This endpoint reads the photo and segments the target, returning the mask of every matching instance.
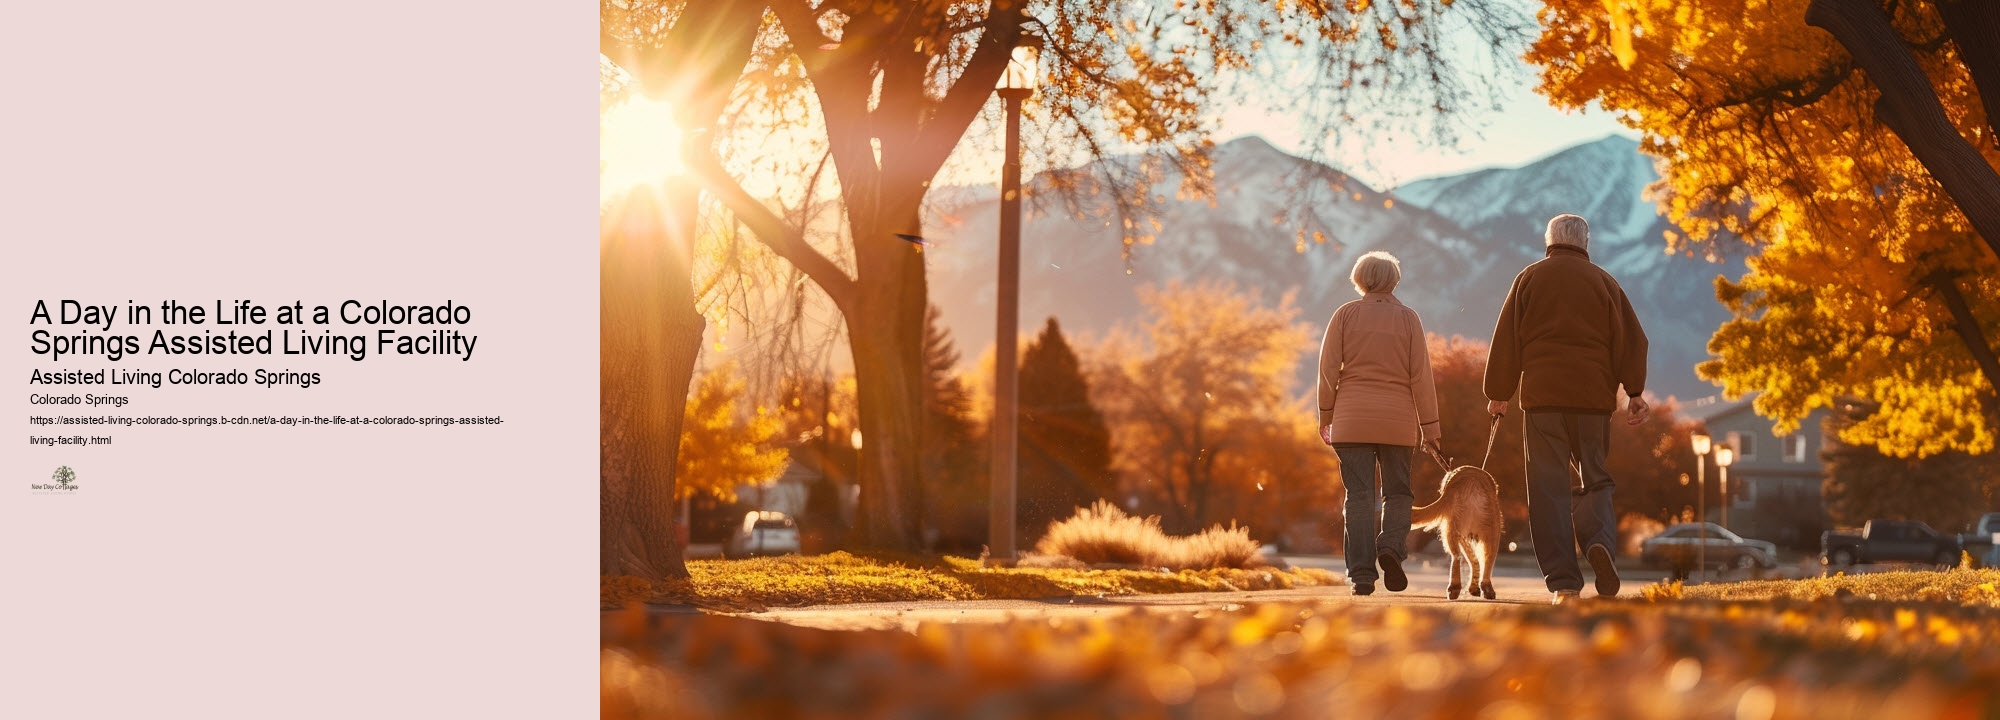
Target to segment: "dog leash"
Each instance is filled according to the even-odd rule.
[[[1486,448],[1485,454],[1479,467],[1482,471],[1490,458],[1497,436],[1498,425],[1504,414],[1493,414],[1490,424],[1489,438]]]

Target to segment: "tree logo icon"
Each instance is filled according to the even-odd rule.
[[[53,472],[52,479],[63,489],[69,489],[75,478],[75,473],[69,466],[61,466]]]

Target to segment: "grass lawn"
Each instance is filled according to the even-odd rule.
[[[601,603],[609,609],[631,602],[651,602],[736,611],[829,604],[921,600],[1023,599],[1073,596],[1257,590],[1341,584],[1342,580],[1324,570],[1230,569],[1169,571],[1112,569],[988,568],[970,558],[859,556],[840,551],[826,555],[727,560],[689,560],[690,580],[653,585],[634,577],[601,577]]]
[[[1832,598],[1905,602],[1943,602],[2000,609],[2000,569],[1956,569],[1947,572],[1927,571],[1897,571],[1788,580],[1750,581],[1688,585],[1677,583],[1648,586],[1642,590],[1647,598],[1659,600],[1686,599],[1743,600],[1787,599],[1806,601]]]

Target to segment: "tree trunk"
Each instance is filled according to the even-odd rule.
[[[1971,310],[1953,278],[1941,277],[1934,281],[1933,285],[1952,314],[1955,330],[1967,346],[1969,351],[1989,384],[1989,392],[1982,397],[1989,415],[2000,412],[2000,357],[1997,357],[1978,320]]]
[[[1990,249],[2000,256],[2000,175],[1950,123],[1932,85],[1876,0],[1812,0],[1804,17],[1808,24],[1829,31],[1848,51],[1882,93],[1876,105],[1876,115],[1901,138],[1955,202]]]
[[[687,577],[675,505],[675,466],[687,393],[706,322],[695,310],[691,276],[693,225],[698,190],[675,182],[664,209],[649,188],[641,188],[620,202],[601,234],[600,255],[600,575],[632,575],[651,581]]]
[[[923,341],[927,288],[919,246],[895,237],[895,233],[915,234],[919,228],[916,199],[923,197],[921,187],[902,192],[884,191],[884,195],[909,197],[914,200],[876,215],[861,210],[873,204],[849,200],[859,279],[853,304],[845,313],[853,353],[861,422],[859,543],[869,548],[904,551],[915,549],[922,515],[922,424],[924,375]]]
[[[642,188],[621,201],[600,237],[600,573],[656,580],[686,577],[682,533],[675,505],[675,472],[685,403],[706,322],[695,309],[692,274],[701,189],[686,179],[667,179],[664,209],[650,189]],[[600,49],[638,79],[643,93],[676,101],[676,122],[684,129],[709,128],[726,108],[729,93],[748,61],[764,7],[745,3],[704,3],[686,8],[663,43],[633,42],[610,36],[601,22]]]
[[[1988,131],[2000,133],[2000,4],[1989,0],[1938,0],[1936,5],[1949,35],[1958,49],[1978,90],[1986,116]]]

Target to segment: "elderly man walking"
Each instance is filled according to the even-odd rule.
[[[1530,530],[1539,564],[1556,605],[1578,597],[1583,584],[1576,551],[1580,544],[1593,569],[1598,595],[1616,595],[1620,581],[1612,561],[1616,538],[1612,480],[1605,468],[1611,414],[1616,410],[1620,385],[1629,397],[1627,423],[1640,424],[1649,410],[1642,397],[1646,374],[1647,339],[1624,292],[1609,274],[1589,261],[1587,223],[1582,217],[1566,213],[1549,220],[1545,236],[1548,255],[1517,275],[1496,324],[1483,383],[1490,415],[1503,416],[1516,392],[1525,415],[1524,434]]]

